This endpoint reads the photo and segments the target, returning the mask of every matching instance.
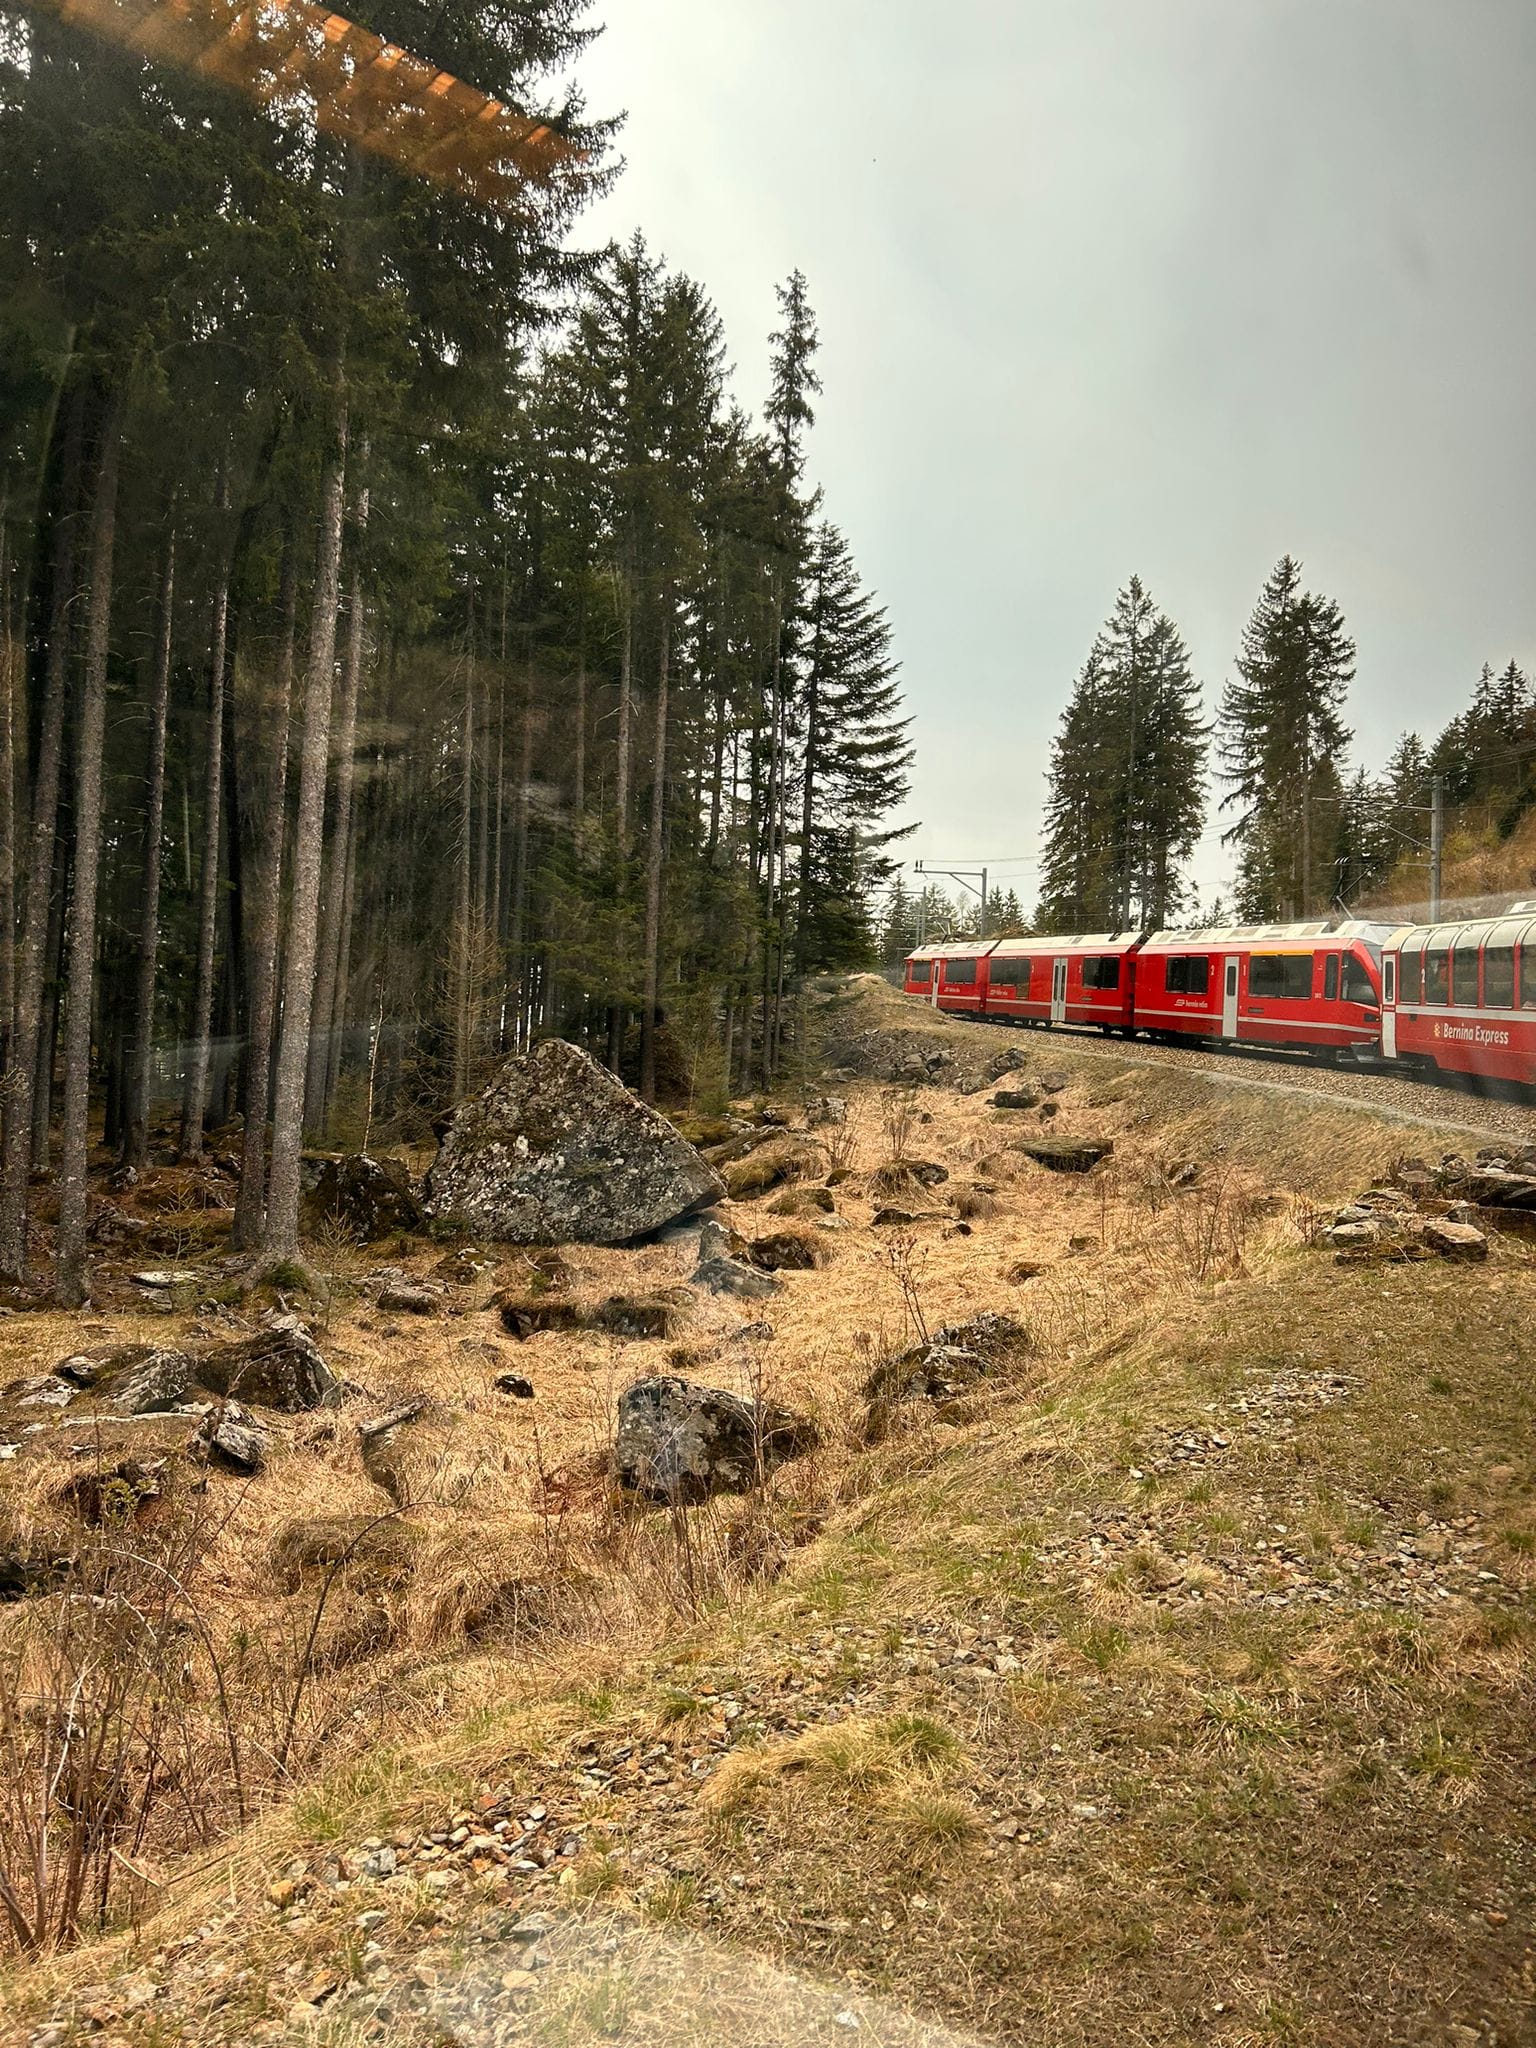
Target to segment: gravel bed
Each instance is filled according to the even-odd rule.
[[[1105,1040],[1098,1034],[1065,1028],[1048,1034],[1064,1047],[1125,1062],[1139,1061],[1209,1074],[1231,1084],[1288,1094],[1357,1102],[1376,1113],[1395,1120],[1449,1130],[1536,1141],[1536,1100],[1504,1084],[1490,1084],[1502,1092],[1485,1094],[1451,1076],[1435,1081],[1408,1080],[1392,1072],[1322,1066],[1296,1055],[1231,1052],[1153,1045],[1137,1040]],[[1004,1044],[1018,1037],[1037,1046],[1046,1038],[1044,1033],[986,1025]]]

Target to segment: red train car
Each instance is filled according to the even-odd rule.
[[[1386,1057],[1433,1065],[1443,1070],[1523,1083],[1536,1082],[1536,922],[1527,903],[1502,918],[1399,928],[1385,943],[1383,963],[1382,1051]]]
[[[1223,926],[1189,932],[1163,931],[1146,940],[1136,957],[1134,1027],[1160,1037],[1209,1039],[1313,1051],[1376,1050],[1380,1036],[1382,928],[1350,921],[1332,927],[1326,922],[1265,926]]]
[[[1131,933],[1005,939],[995,943],[985,961],[986,983],[983,1007],[985,1015],[1049,1025],[1061,1023],[1096,1025],[1105,1031],[1131,1032],[1135,959],[1140,937]]]
[[[919,948],[906,960],[905,991],[918,995],[938,1009],[960,1013],[981,1014],[986,987],[985,960],[994,942],[956,942]]]

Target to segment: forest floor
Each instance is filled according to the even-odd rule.
[[[1275,1094],[942,1018],[862,977],[821,999],[816,1021],[851,1125],[796,1141],[845,1153],[833,1215],[800,1223],[821,1262],[762,1304],[694,1297],[675,1342],[553,1331],[514,1343],[488,1304],[520,1258],[428,1243],[315,1249],[336,1284],[316,1337],[356,1392],[340,1416],[293,1417],[260,1478],[210,1477],[209,1623],[248,1660],[241,1738],[254,1758],[293,1723],[295,1763],[243,1829],[206,1748],[210,1841],[180,1860],[143,1854],[116,1930],[13,1971],[0,1989],[0,2038],[44,2048],[191,2043],[833,2043],[1465,2048],[1536,2041],[1536,1399],[1532,1245],[1499,1234],[1485,1263],[1341,1264],[1315,1241],[1319,1219],[1412,1151],[1464,1149],[1455,1100],[1443,1143],[1344,1102]],[[750,1496],[674,1513],[617,1506],[606,1479],[615,1395],[648,1370],[674,1370],[814,1414],[822,1443]],[[904,1402],[875,1430],[861,1389],[874,1363],[911,1339],[992,1309],[1025,1323],[1029,1347],[957,1400]],[[967,1087],[1005,1050],[1057,1085],[1050,1122],[948,1084],[911,1089],[868,1077],[915,1053]],[[104,1286],[92,1338],[186,1338],[239,1319],[240,1305],[145,1302],[127,1282]],[[386,1509],[392,1545],[365,1570],[285,1579],[297,1531]],[[678,1287],[692,1248],[568,1252],[573,1295]],[[5,1323],[10,1366],[37,1372],[83,1341],[79,1319],[19,1314]],[[1091,1173],[1048,1172],[1011,1148],[1042,1130],[1115,1146]],[[445,1284],[435,1316],[384,1315],[367,1291],[381,1266]],[[898,1226],[876,1225],[894,1153],[947,1168]],[[385,1473],[360,1455],[356,1418],[426,1399]],[[746,1238],[777,1228],[777,1190],[724,1208]],[[285,1650],[322,1649],[296,1717]],[[495,1390],[509,1369],[533,1383],[532,1400]]]

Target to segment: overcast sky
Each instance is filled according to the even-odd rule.
[[[893,622],[918,752],[907,854],[960,860],[1029,857],[1003,873],[1030,902],[1049,741],[1070,684],[1119,586],[1137,572],[1181,628],[1213,705],[1263,577],[1286,549],[1343,608],[1360,650],[1351,714],[1359,759],[1376,768],[1403,727],[1435,728],[1463,704],[1484,659],[1536,665],[1536,5],[1526,0],[813,0],[596,0],[607,27],[581,72],[595,113],[627,107],[626,173],[587,227],[622,238],[639,225],[659,253],[707,286],[723,315],[743,402],[761,403],[777,279],[802,267],[820,323],[824,386],[809,465]],[[1228,858],[1208,842],[1196,870],[1206,892],[1226,881]]]

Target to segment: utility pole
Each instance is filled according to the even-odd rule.
[[[923,860],[915,860],[914,872],[919,875],[942,874],[947,878],[958,882],[974,894],[978,893],[975,877],[979,877],[979,938],[984,941],[987,936],[988,867],[957,869],[933,866],[925,867]]]
[[[1430,900],[1429,915],[1431,923],[1439,922],[1441,912],[1441,887],[1444,826],[1444,777],[1440,774],[1434,774],[1431,781],[1430,856]]]

